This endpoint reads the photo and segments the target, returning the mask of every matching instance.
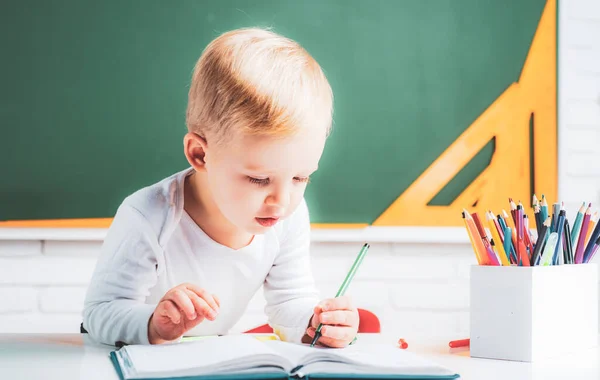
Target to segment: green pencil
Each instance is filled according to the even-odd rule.
[[[576,246],[578,240],[582,222],[586,209],[586,204],[584,201],[578,212],[572,229],[571,232],[571,239],[573,246]]]
[[[339,289],[335,297],[339,297],[344,295],[349,285],[362,262],[370,246],[368,243],[365,243],[361,249],[358,255],[348,273],[345,279]],[[321,335],[322,324],[319,324],[316,330],[315,335],[312,341],[310,346],[313,347]]]

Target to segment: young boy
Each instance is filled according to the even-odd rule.
[[[319,344],[343,348],[355,337],[359,321],[357,310],[345,296],[319,302],[309,267],[310,228],[308,211],[303,196],[310,175],[316,171],[332,121],[332,95],[330,87],[318,63],[297,43],[269,31],[258,29],[240,29],[223,34],[210,43],[196,64],[189,93],[186,120],[188,131],[184,139],[184,153],[191,167],[128,196],[119,208],[107,235],[85,301],[83,326],[93,338],[103,343],[156,344],[176,340],[183,335],[204,335],[225,334],[239,319],[256,291],[263,285],[269,323],[283,340],[294,342],[310,342],[319,323],[324,323]]]

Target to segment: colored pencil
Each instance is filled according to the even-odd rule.
[[[526,213],[523,217],[524,223],[524,229],[525,243],[527,247],[529,256],[530,260],[532,255],[534,250],[530,227],[528,215],[527,217]]]
[[[590,221],[590,223],[588,229],[588,230],[585,241],[586,246],[589,244],[592,231],[594,228],[597,222],[599,217],[598,212],[596,212],[591,216]]]
[[[563,249],[564,257],[564,263],[567,264],[572,264],[573,262],[573,254],[572,247],[571,232],[570,225],[568,219],[565,219],[564,232],[563,243],[564,241],[564,251]]]
[[[515,228],[517,228],[517,255],[519,259],[519,265],[524,266],[530,266],[530,259],[528,254],[526,245],[525,240],[523,210],[522,204],[519,204],[515,212],[516,219]]]
[[[488,217],[492,220],[493,224],[497,231],[500,237],[502,242],[504,241],[503,228],[501,227],[499,222],[494,214],[490,211],[488,213]]]
[[[512,239],[508,238],[507,237],[512,235],[510,226],[509,228],[507,225],[504,229],[504,235],[505,237],[503,246],[505,251],[506,252],[510,252],[514,250],[512,242]],[[518,264],[516,256],[512,256],[513,260],[510,261],[514,264]]]
[[[587,235],[591,213],[591,202],[584,215],[581,228],[580,235],[575,253],[575,264],[581,264],[583,261],[583,257],[585,245],[585,238]]]
[[[472,218],[466,209],[462,214],[463,219],[474,251],[479,265],[489,265],[488,256],[483,245],[483,243],[479,237],[477,230]]]
[[[564,230],[564,226],[566,215],[566,210],[560,210],[557,216],[556,221],[556,225],[557,241],[553,255],[552,261],[553,265],[558,265],[560,257],[562,257],[562,238]],[[560,251],[560,256],[559,254]]]
[[[541,217],[540,208],[539,204],[536,204],[534,208],[534,216],[536,224],[536,230],[539,237],[541,231],[541,227],[543,223],[541,220]]]
[[[466,339],[464,339],[452,341],[449,342],[449,346],[450,348],[469,347],[470,345],[470,339],[468,338]]]
[[[517,263],[516,252],[512,243],[512,238],[512,234],[508,236],[508,240],[511,241],[511,242],[510,246],[509,244],[510,250],[506,252],[509,253],[509,259],[512,265]],[[498,213],[497,217],[498,223],[499,224],[503,234],[503,245],[506,246],[505,242],[507,238],[504,234],[504,232],[508,226],[506,222],[504,217]],[[506,214],[505,210],[504,213]]]
[[[598,250],[600,245],[600,236],[595,242],[595,243],[593,246],[590,254],[585,262],[585,263],[589,263],[593,258]]]
[[[556,232],[552,232],[549,236],[543,251],[542,256],[540,260],[540,265],[547,266],[552,264],[553,255],[556,245],[558,239],[558,235]]]
[[[542,195],[542,199],[540,203],[541,205],[540,211],[541,215],[541,219],[545,221],[548,216],[548,205],[546,200],[545,195]]]
[[[600,223],[594,223],[595,227],[587,244],[584,253],[583,262],[585,263],[589,262],[592,251],[596,242],[599,237],[600,239]],[[592,227],[592,223],[590,223],[590,226],[589,228],[591,231]],[[596,218],[597,217],[597,213],[595,213]],[[597,218],[596,221],[597,222]]]
[[[576,246],[579,238],[579,234],[581,227],[582,220],[586,209],[586,204],[584,201],[582,205],[579,209],[577,213],[575,221],[572,228],[571,235],[571,240],[573,245]]]
[[[360,251],[342,283],[337,292],[335,296],[336,298],[344,295],[348,288],[357,271],[362,263],[367,252],[370,247],[369,243],[365,243],[362,247]],[[314,336],[310,345],[312,347],[316,344],[318,340],[321,336],[321,332],[323,325],[322,323],[319,323]]]
[[[544,244],[546,240],[546,237],[549,233],[551,221],[551,218],[547,218],[545,222],[542,225],[540,234],[538,237],[534,252],[532,256],[532,260],[531,261],[532,265],[537,265],[538,260],[542,251]]]
[[[479,216],[476,212],[470,215],[475,223],[478,233],[484,246],[486,252],[489,258],[489,262],[493,265],[501,265],[492,247],[488,236],[479,217]]]
[[[498,230],[494,222],[494,217],[491,212],[486,213],[486,217],[491,235],[493,236],[491,241],[492,245],[496,247],[497,251],[500,261],[503,266],[510,266],[509,258],[503,246],[503,242],[501,238]]]
[[[560,212],[561,206],[560,208],[560,203],[554,203],[552,209],[552,222],[551,224],[552,232],[557,232],[557,227],[558,217]]]

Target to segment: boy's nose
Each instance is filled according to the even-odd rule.
[[[269,206],[274,206],[278,207],[282,209],[286,208],[288,205],[290,200],[290,196],[288,192],[286,191],[277,191],[270,194],[265,201],[265,204]]]

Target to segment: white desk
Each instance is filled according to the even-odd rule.
[[[91,342],[86,334],[38,334],[34,335],[12,334],[0,334],[0,379],[7,380],[17,379],[82,380],[117,380],[118,377],[107,355],[115,347],[99,345]],[[449,349],[444,343],[419,346],[409,342],[409,350],[428,358],[459,373],[462,379],[470,380],[475,379],[489,380],[504,379],[568,379],[572,380],[587,379],[600,379],[600,349],[587,350],[572,356],[532,363],[524,363],[470,358],[467,349]],[[394,344],[375,334],[368,334],[360,337],[360,341],[376,341]]]

